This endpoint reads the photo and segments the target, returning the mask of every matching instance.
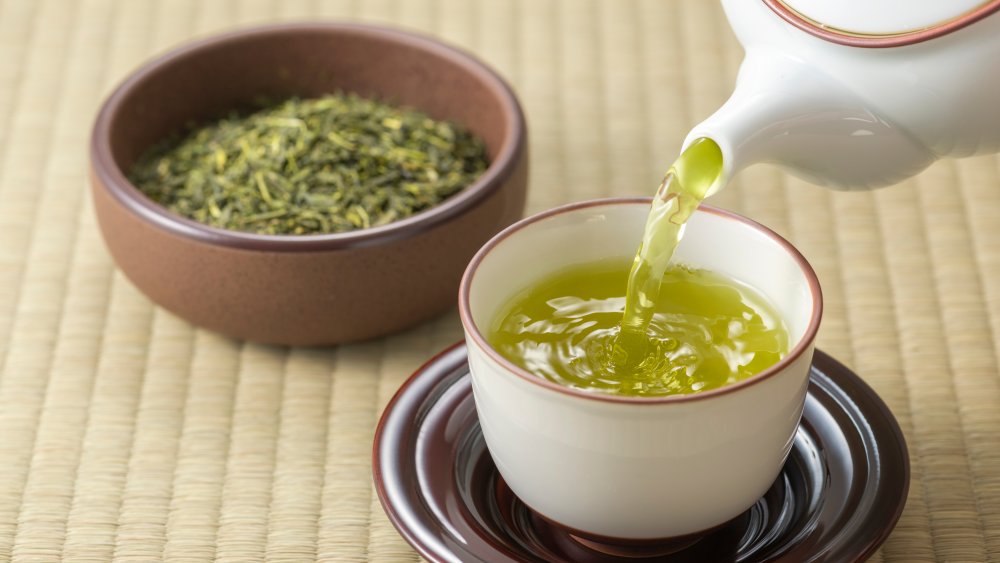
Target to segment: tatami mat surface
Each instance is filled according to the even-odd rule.
[[[114,267],[97,231],[87,188],[87,142],[92,119],[103,96],[138,63],[178,42],[234,27],[276,20],[346,19],[396,24],[430,33],[471,50],[500,70],[517,88],[529,116],[532,163],[529,212],[595,196],[650,194],[690,126],[725,100],[742,55],[716,1],[697,0],[0,0],[0,560],[147,561],[157,560],[402,561],[418,559],[385,518],[372,489],[369,450],[377,417],[397,387],[421,362],[462,336],[454,311],[411,331],[374,342],[321,350],[283,349],[238,342],[198,329],[151,305]],[[786,176],[770,166],[751,169],[712,202],[749,215],[786,235],[809,257],[821,277],[828,305],[819,345],[870,381],[896,414],[909,440],[914,475],[906,512],[875,561],[1000,561],[1000,167],[994,156],[938,164],[914,180],[876,193],[832,193]]]

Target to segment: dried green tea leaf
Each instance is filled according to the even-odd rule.
[[[488,168],[484,142],[457,124],[433,120],[423,113],[352,95],[337,94],[309,100],[290,99],[280,104],[247,114],[235,113],[154,146],[138,160],[128,178],[151,199],[178,214],[215,227],[265,234],[315,234],[339,232],[384,225],[437,205],[475,181]]]

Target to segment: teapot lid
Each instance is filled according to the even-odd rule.
[[[846,45],[861,47],[890,47],[910,44],[940,36],[970,24],[1000,9],[1000,0],[959,0],[915,2],[911,0],[836,0],[762,0],[773,10],[785,20],[802,30],[827,40]]]

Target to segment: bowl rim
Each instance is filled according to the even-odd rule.
[[[531,384],[563,395],[597,402],[633,405],[658,405],[702,401],[739,391],[762,382],[783,371],[813,347],[821,321],[824,303],[818,276],[801,252],[784,238],[766,226],[734,212],[704,204],[699,206],[698,212],[706,213],[737,222],[762,234],[787,252],[801,270],[809,289],[812,300],[812,309],[806,330],[786,356],[770,367],[746,379],[714,389],[695,393],[660,396],[629,396],[583,390],[557,384],[537,376],[507,359],[489,344],[472,317],[470,292],[473,279],[480,265],[490,252],[512,235],[532,225],[560,215],[591,208],[619,205],[651,205],[652,197],[620,197],[587,200],[564,205],[524,218],[500,232],[487,242],[472,259],[463,275],[459,290],[459,314],[467,339],[503,368],[505,373],[515,375]]]
[[[245,250],[300,251],[340,250],[384,244],[420,234],[463,214],[500,189],[513,174],[525,151],[527,126],[521,106],[512,88],[493,68],[466,51],[425,35],[382,25],[339,22],[295,22],[259,25],[221,33],[184,43],[144,63],[124,79],[104,101],[92,128],[90,147],[91,170],[96,188],[103,189],[134,215],[173,234],[200,242]],[[507,133],[485,172],[474,182],[439,204],[408,217],[385,225],[339,233],[299,235],[269,235],[213,227],[174,213],[150,199],[129,181],[113,157],[110,139],[111,126],[119,114],[123,101],[138,86],[168,66],[196,58],[204,51],[235,42],[275,35],[295,35],[301,33],[326,33],[362,36],[425,52],[429,55],[447,60],[483,83],[499,103]]]

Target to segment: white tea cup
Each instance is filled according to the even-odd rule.
[[[561,386],[530,373],[501,356],[484,336],[498,313],[519,292],[560,269],[608,258],[634,256],[650,204],[648,197],[589,201],[565,206],[524,219],[495,236],[473,258],[461,283],[459,306],[467,342],[475,402],[485,441],[503,479],[517,496],[539,515],[583,538],[623,542],[693,537],[735,518],[755,503],[775,481],[789,452],[803,408],[815,338],[822,314],[822,297],[816,274],[801,254],[773,231],[735,214],[703,205],[691,218],[675,255],[676,262],[712,271],[755,288],[774,305],[789,331],[790,351],[780,362],[748,379],[724,387],[695,394],[658,397],[634,397],[597,393]]]

